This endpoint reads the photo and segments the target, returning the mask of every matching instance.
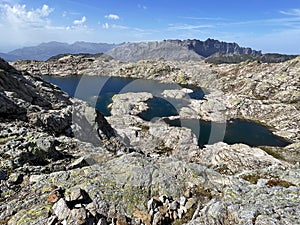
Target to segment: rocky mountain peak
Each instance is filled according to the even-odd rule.
[[[182,60],[186,61],[191,60],[197,60],[209,57],[216,53],[235,54],[239,55],[244,54],[254,57],[258,57],[262,55],[261,51],[252,50],[251,48],[240,47],[237,43],[231,43],[223,42],[209,38],[208,40],[202,41],[196,39],[178,40],[179,39],[171,40],[173,39],[156,42],[148,42],[130,43],[123,45],[117,47],[113,49],[108,53],[115,58],[124,61],[136,61],[146,59],[152,59],[163,58],[167,60]]]

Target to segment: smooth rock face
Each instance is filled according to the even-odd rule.
[[[275,164],[284,165],[284,163],[268,154],[260,148],[252,148],[244,144],[238,144],[230,145],[221,142],[211,145],[207,145],[205,148],[198,151],[192,159],[197,162],[214,168],[221,173],[228,174],[235,174],[246,170],[261,169]]]

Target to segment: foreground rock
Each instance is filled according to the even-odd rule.
[[[1,203],[11,199],[15,202],[18,194],[23,195],[27,192],[19,192],[20,188],[24,183],[27,177],[32,174],[48,174],[55,171],[62,171],[77,168],[94,164],[111,157],[115,148],[110,147],[119,144],[114,140],[114,132],[103,116],[85,103],[69,97],[58,88],[42,80],[41,78],[33,76],[27,73],[22,73],[16,70],[5,62],[0,59],[0,94],[1,102],[0,125],[0,185]],[[6,213],[4,209],[7,206],[1,204],[1,222],[6,220],[12,215],[16,213],[15,204],[10,206],[11,213]],[[27,204],[17,206],[25,209],[34,204],[32,201]]]
[[[257,170],[251,170],[232,176],[226,176],[198,164],[183,162],[171,157],[156,159],[147,159],[140,154],[132,153],[106,162],[102,164],[63,172],[58,172],[47,175],[33,175],[26,179],[26,187],[22,186],[22,191],[26,191],[27,195],[18,199],[17,213],[11,218],[9,224],[44,224],[47,220],[55,218],[68,221],[85,220],[93,220],[95,224],[103,218],[110,223],[121,219],[124,215],[128,215],[125,224],[157,224],[161,221],[171,217],[166,214],[170,210],[177,211],[177,223],[180,224],[193,219],[189,224],[244,224],[251,221],[266,222],[297,224],[300,199],[299,178],[299,168],[279,166],[272,166]],[[54,184],[58,186],[66,193],[64,197],[53,201],[48,197],[54,194],[50,186]],[[166,208],[163,203],[158,215],[156,209],[162,203],[155,197],[151,200],[151,196],[165,196],[161,199],[171,197],[175,200],[170,200]],[[15,201],[7,200],[4,212],[8,213]],[[18,210],[18,207],[27,207],[31,210]],[[36,202],[34,206],[30,206],[32,201]],[[50,203],[45,203],[47,198]],[[287,212],[285,208],[291,208]],[[150,210],[154,209],[154,215]],[[184,202],[182,207],[180,202]]]

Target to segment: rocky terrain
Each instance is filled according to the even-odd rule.
[[[134,63],[123,63],[104,55],[66,55],[47,61],[19,61],[12,64],[19,72],[1,60],[0,81],[1,113],[0,152],[1,162],[0,173],[1,191],[0,224],[85,224],[150,225],[253,224],[299,224],[300,188],[300,146],[299,117],[300,57],[288,61],[274,64],[249,61],[231,65],[217,65],[206,63],[202,60],[181,62],[160,60],[150,61],[145,60]],[[115,95],[110,106],[111,116],[105,117],[81,101],[71,98],[52,85],[42,80],[39,75],[65,76],[75,74],[117,76],[143,78],[201,86],[206,88],[205,100],[187,99],[188,104],[179,113],[179,118],[199,118],[211,121],[219,121],[235,118],[254,120],[270,127],[277,135],[288,138],[293,143],[285,147],[250,147],[244,144],[229,145],[222,142],[208,145],[200,150],[196,137],[188,128],[170,126],[161,119],[154,121],[144,121],[138,115],[148,109],[147,101],[154,96],[149,93],[127,93]],[[163,91],[162,96],[185,99],[189,89]]]

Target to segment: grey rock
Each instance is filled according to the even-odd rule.
[[[157,225],[161,224],[164,218],[162,214],[163,213],[157,212],[156,212],[153,217],[152,225]]]
[[[181,208],[177,210],[177,214],[179,219],[183,218],[183,216],[185,212],[185,210]]]
[[[40,138],[36,140],[36,143],[37,147],[44,151],[48,152],[52,150],[53,150],[54,146],[54,139],[48,139]]]
[[[179,208],[180,205],[178,201],[174,200],[176,201],[171,202],[169,205],[169,209],[175,211]]]
[[[119,94],[114,96],[111,106],[112,112],[112,116],[106,117],[107,121],[111,124],[119,138],[130,147],[137,149],[146,154],[162,154],[166,155],[173,154],[179,157],[189,157],[189,153],[198,148],[197,138],[189,129],[182,127],[171,127],[162,120],[155,120],[148,122],[143,120],[136,115],[148,108],[145,102],[146,101],[153,96],[149,93],[127,93],[125,94]],[[125,104],[127,107],[119,107]],[[118,116],[122,114],[122,117]],[[117,109],[121,108],[121,110]]]
[[[188,210],[192,208],[196,203],[196,199],[194,198],[189,198],[186,203],[185,206],[186,209]]]
[[[107,223],[105,219],[104,218],[100,218],[97,224],[98,225],[107,225]]]
[[[162,206],[163,204],[164,203],[160,201],[162,200],[155,198],[151,198],[147,203],[147,207],[148,211],[155,210],[158,206]]]
[[[267,154],[266,152],[259,148],[252,148],[244,144],[238,144],[230,145],[221,142],[211,145],[207,145],[205,149],[201,149],[196,155],[197,156],[192,159],[200,163],[204,163],[205,165],[209,165],[215,168],[218,172],[226,174],[234,174],[246,170],[257,169],[261,169],[274,164],[284,165],[285,163]]]
[[[180,203],[181,206],[184,206],[187,200],[185,196],[181,196],[180,199],[179,203]]]
[[[15,173],[11,173],[8,178],[6,182],[7,182],[8,186],[10,187],[14,185],[22,183],[23,177],[24,175],[20,173],[16,172]]]
[[[93,203],[95,207],[96,212],[100,215],[104,217],[108,217],[109,207],[108,203],[98,198],[94,198],[96,199],[93,199]]]
[[[86,224],[87,224],[88,219],[87,216],[86,210],[83,208],[75,208],[71,210],[70,215],[67,220],[67,224],[81,225]]]
[[[84,195],[85,195],[82,189],[78,188],[73,188],[69,190],[69,201],[73,201],[82,200],[84,199]]]
[[[105,64],[104,59],[82,56],[63,56],[57,61],[32,63],[40,71],[40,65],[61,65],[54,72],[58,73],[65,69],[66,74],[73,72],[95,72],[97,65],[106,65],[110,75],[122,74],[175,82],[181,80],[187,83],[202,84],[211,89],[205,100],[191,101],[183,113],[213,120],[220,115],[227,119],[236,117],[255,120],[271,126],[276,134],[289,138],[296,143],[284,148],[270,149],[281,155],[291,154],[287,158],[290,163],[284,162],[285,157],[276,159],[272,156],[265,153],[262,148],[253,148],[239,144],[230,145],[218,143],[199,150],[195,139],[190,130],[170,127],[162,121],[152,123],[141,120],[135,114],[146,109],[144,97],[135,103],[134,94],[130,96],[130,106],[124,98],[122,104],[127,105],[120,119],[118,113],[106,119],[100,114],[80,101],[70,98],[54,86],[47,83],[35,76],[17,71],[6,63],[0,61],[0,94],[3,105],[0,121],[0,157],[1,171],[5,172],[5,179],[16,174],[24,174],[24,178],[19,182],[17,192],[1,179],[1,196],[5,200],[5,204],[0,204],[0,218],[11,224],[20,224],[27,220],[29,224],[45,224],[49,218],[51,207],[44,202],[50,192],[50,185],[55,184],[68,191],[74,188],[78,190],[83,189],[88,193],[89,201],[76,200],[74,204],[66,205],[66,198],[62,198],[53,205],[52,215],[61,218],[64,225],[69,220],[76,221],[70,217],[71,211],[83,209],[81,213],[77,212],[73,215],[87,214],[86,221],[96,223],[95,218],[108,218],[107,222],[113,222],[113,218],[133,215],[135,208],[147,212],[146,206],[150,196],[172,196],[177,200],[189,188],[188,198],[194,197],[194,208],[198,204],[190,224],[253,224],[253,220],[258,224],[298,224],[300,175],[297,161],[299,146],[299,110],[298,103],[300,62],[298,58],[283,63],[273,64],[250,62],[233,65],[213,65],[197,62],[144,61],[134,64],[112,61]],[[167,211],[174,200],[167,197],[161,216],[157,215],[156,221],[162,221],[165,216],[173,216]],[[188,203],[176,210],[178,218],[184,217],[188,207]],[[77,69],[66,66],[70,62],[79,62]],[[123,146],[117,141],[119,137],[128,143],[129,148]],[[95,145],[81,142],[76,137],[80,137],[86,141],[92,140]],[[145,154],[128,153],[127,149],[141,152]],[[76,131],[73,138],[64,136]],[[75,124],[73,119],[75,112],[78,119]],[[153,209],[153,217],[157,214],[158,209]],[[89,160],[94,163],[79,164]],[[123,154],[114,156],[115,151]],[[31,65],[28,61],[25,66]]]
[[[57,221],[57,217],[56,216],[53,216],[49,217],[47,221],[47,225],[55,225]]]
[[[52,208],[54,214],[57,216],[58,220],[63,220],[67,219],[71,212],[71,211],[68,207],[65,200],[62,198],[58,200],[59,201],[55,203]]]
[[[186,88],[181,88],[183,89],[175,90],[164,90],[163,93],[162,93],[165,98],[170,98],[179,99],[188,98],[188,94],[193,92],[193,90]]]
[[[114,95],[112,99],[114,103],[110,106],[111,110],[111,115],[115,116],[126,115],[136,115],[148,109],[148,107],[146,103],[145,102],[153,97],[151,93],[143,92],[139,93],[126,93],[122,94]]]
[[[85,103],[79,100],[72,99],[55,86],[46,82],[39,77],[28,74],[24,72],[22,73],[16,70],[5,62],[1,60],[0,75],[0,89],[5,92],[0,92],[2,110],[1,115],[6,116],[12,120],[17,118],[26,121],[28,120],[30,124],[39,127],[52,134],[64,134],[70,136],[74,135],[78,138],[86,141],[89,140],[94,143],[99,143],[100,141],[97,130],[98,128],[103,131],[104,135],[111,137],[113,132],[109,125],[101,114],[90,107]],[[44,150],[52,146],[51,141],[48,143],[44,143],[39,140],[38,145]],[[74,129],[70,131],[72,125]]]

